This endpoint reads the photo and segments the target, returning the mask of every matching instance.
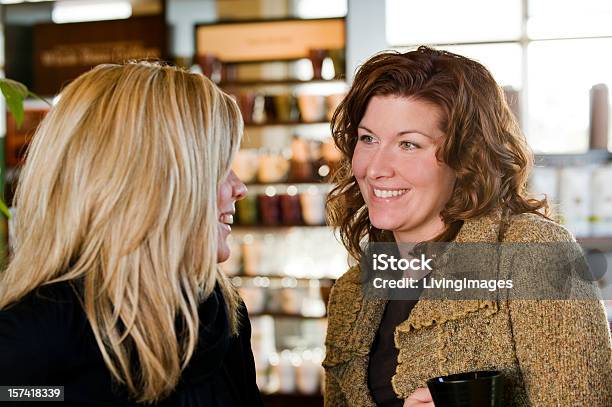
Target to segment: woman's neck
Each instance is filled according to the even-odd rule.
[[[393,231],[394,238],[397,243],[419,243],[431,240],[444,231],[446,226],[440,218],[439,221],[430,223],[421,227],[404,230]]]

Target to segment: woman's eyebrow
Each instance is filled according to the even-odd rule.
[[[422,135],[431,139],[433,139],[433,137],[426,133],[422,131],[414,129],[415,130],[407,130],[399,132],[398,132],[396,136],[399,136],[412,133],[417,133]]]
[[[420,134],[433,140],[434,138],[428,134],[422,131],[415,129],[409,129],[411,130],[406,130],[398,132],[395,137],[398,137],[407,134],[416,133]],[[376,133],[363,125],[359,125],[358,128],[361,129],[365,130],[370,133],[374,134]]]

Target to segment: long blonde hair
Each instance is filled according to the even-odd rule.
[[[167,396],[177,384],[182,370],[193,355],[198,339],[198,305],[212,293],[216,284],[221,286],[234,334],[238,323],[238,296],[217,267],[217,188],[228,172],[242,135],[243,123],[236,103],[205,77],[168,66],[140,62],[121,65],[101,65],[79,77],[67,86],[34,135],[16,194],[15,256],[0,279],[0,309],[12,304],[39,286],[56,282],[78,280],[82,287],[81,300],[106,365],[116,380],[126,385],[133,397],[141,402],[151,402]]]

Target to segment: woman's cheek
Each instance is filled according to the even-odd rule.
[[[353,173],[355,177],[360,178],[364,178],[367,171],[367,158],[363,151],[357,146],[353,154],[352,165]]]

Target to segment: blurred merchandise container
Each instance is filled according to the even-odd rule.
[[[591,205],[591,176],[593,168],[589,166],[583,167],[568,167],[562,168],[559,172],[560,185],[559,190],[559,200],[561,208],[563,223],[576,237],[585,237],[590,236],[591,232],[590,227]]]
[[[612,236],[612,165],[608,165],[593,170],[592,183],[592,236]]]
[[[275,352],[276,347],[275,340],[275,325],[272,316],[259,316],[261,317],[251,318],[252,331],[251,338],[251,344],[253,351],[255,364],[257,375],[257,384],[260,389],[268,387],[268,372],[270,355]]]
[[[558,204],[559,200],[559,176],[558,169],[554,167],[534,167],[529,182],[529,190],[540,199],[542,194],[544,194],[548,200],[550,204]]]
[[[320,278],[335,279],[342,275],[347,268],[347,252],[328,227],[297,227],[295,228],[281,228],[273,233],[255,230],[234,229],[232,238],[229,242],[232,249],[230,259],[220,265],[228,275],[265,276],[269,275],[316,279]]]

